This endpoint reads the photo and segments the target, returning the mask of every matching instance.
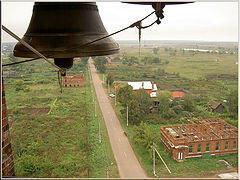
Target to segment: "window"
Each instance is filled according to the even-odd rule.
[[[198,147],[197,152],[201,152],[201,144],[198,144]]]
[[[229,146],[229,142],[227,141],[225,144],[225,150],[228,150]]]
[[[220,142],[218,142],[217,141],[215,150],[218,151],[220,150]]]
[[[181,160],[183,159],[183,152],[179,152],[178,155],[178,159]]]
[[[206,145],[206,152],[209,152],[210,150],[210,144],[208,142]]]
[[[237,141],[233,141],[233,149],[237,149]]]
[[[193,145],[189,145],[189,153],[193,153]]]

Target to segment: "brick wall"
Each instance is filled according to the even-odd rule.
[[[84,74],[79,74],[81,75],[74,75],[64,76],[63,80],[64,82],[64,86],[67,87],[83,87],[84,85]]]
[[[14,169],[13,158],[11,145],[10,140],[10,136],[8,119],[7,112],[7,107],[6,103],[4,86],[3,79],[2,80],[2,97],[1,95],[2,115],[1,119],[2,123],[2,137],[1,141],[2,145],[2,176],[5,177],[10,177],[15,176]]]
[[[199,121],[197,125],[192,121],[189,122],[189,125],[184,125],[162,126],[160,128],[160,139],[162,143],[168,151],[173,158],[178,161],[183,161],[187,158],[194,157],[199,157],[206,153],[213,155],[222,155],[230,153],[238,153],[238,143],[237,128],[230,125],[221,119],[216,120],[207,120]],[[219,150],[216,149],[216,143],[219,143]],[[201,150],[200,148],[198,152],[198,145],[201,145]],[[188,152],[191,145],[192,152]],[[174,132],[172,131],[174,128]]]

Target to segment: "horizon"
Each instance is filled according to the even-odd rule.
[[[185,39],[181,40],[155,40],[147,39],[145,40],[146,39],[139,41],[142,43],[146,41],[162,41],[162,42],[167,41],[171,41],[174,42],[172,41],[180,42],[178,41],[193,42],[207,42],[222,43],[237,43],[240,41],[216,41],[200,40],[183,40]],[[134,40],[130,39],[131,40],[126,39],[124,40],[114,40],[118,42],[121,41],[127,41],[138,42],[138,40]],[[4,41],[6,42],[1,42],[1,44],[6,43],[18,43],[18,41]]]

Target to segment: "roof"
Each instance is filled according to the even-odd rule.
[[[211,106],[211,108],[215,109],[220,105],[222,104],[215,101],[210,101],[207,105],[207,106]]]
[[[152,88],[152,83],[149,81],[142,81],[140,82],[128,82],[128,85],[131,85],[133,88],[133,90],[138,90],[142,88],[144,89],[148,89],[152,90],[157,91],[157,86],[155,83]]]
[[[174,98],[179,97],[183,97],[183,92],[172,92],[173,99]]]
[[[124,87],[124,85],[120,85],[118,86],[114,86],[114,92],[116,92],[116,90],[120,87]]]

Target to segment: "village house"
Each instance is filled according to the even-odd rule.
[[[175,98],[182,98],[183,96],[183,92],[179,91],[176,91],[172,92],[172,97]]]
[[[137,90],[142,89],[146,90],[149,94],[151,98],[157,97],[157,89],[158,91],[157,85],[152,82],[148,81],[144,81],[140,82],[128,82],[128,85],[131,85],[133,88],[133,92],[137,93]]]
[[[213,101],[212,101],[207,104],[208,110],[212,112],[223,113],[225,112],[225,108],[221,103]]]
[[[71,75],[63,76],[64,87],[83,87],[84,85],[84,74],[79,74],[77,75]]]
[[[208,153],[212,155],[224,155],[230,153],[238,153],[238,129],[235,127],[227,123],[221,119],[205,119],[203,120],[199,120],[189,121],[189,125],[184,125],[162,126],[160,128],[160,138],[161,142],[165,147],[172,157],[176,160],[181,162],[188,158],[200,157],[204,154]]]

